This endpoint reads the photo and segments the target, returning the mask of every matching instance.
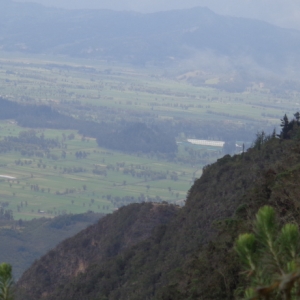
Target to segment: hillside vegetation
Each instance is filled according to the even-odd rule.
[[[58,246],[59,251],[50,251],[49,255],[42,257],[42,265],[35,263],[33,267],[40,278],[35,287],[30,293],[29,298],[34,297],[41,297],[40,291],[44,295],[50,295],[54,286],[60,286],[85,271],[85,269],[97,262],[104,264],[109,260],[114,260],[121,253],[149,237],[153,229],[157,226],[163,226],[178,212],[179,208],[175,206],[170,206],[167,204],[159,204],[145,203],[143,204],[132,204],[101,220],[97,224],[78,234],[73,238],[67,240]],[[29,287],[36,279],[25,276],[29,280],[23,284]],[[24,300],[25,295],[20,297]],[[45,282],[47,286],[42,286]]]
[[[133,245],[120,238],[120,233],[115,231],[117,226],[113,220],[122,225],[122,233],[130,231],[132,218],[136,215],[136,211],[145,207],[156,207],[155,204],[139,204],[128,206],[101,220],[98,224],[63,243],[34,264],[22,277],[18,283],[17,289],[20,299],[142,299],[232,299],[244,280],[239,275],[240,268],[236,254],[233,248],[234,241],[239,233],[251,231],[251,221],[259,208],[267,203],[277,211],[280,223],[293,222],[300,224],[299,180],[300,176],[300,147],[298,123],[294,121],[283,125],[282,133],[287,130],[285,138],[278,139],[274,136],[267,137],[263,134],[258,135],[253,147],[245,153],[231,157],[227,155],[212,165],[205,168],[202,177],[196,181],[188,193],[186,204],[181,210],[171,206],[163,206],[165,211],[176,211],[168,222],[155,227],[151,235],[144,235],[145,239],[137,240]],[[88,257],[91,252],[100,253],[91,260],[78,259],[78,252],[81,258]],[[105,244],[116,246],[103,252],[106,247],[97,240],[105,238]]]
[[[26,221],[0,220],[0,237],[1,241],[0,248],[0,261],[4,261],[11,264],[13,268],[13,274],[15,279],[19,279],[24,271],[36,260],[46,253],[60,242],[84,229],[88,226],[95,223],[104,214],[94,213],[83,213],[85,214],[70,215],[66,215],[53,218],[42,218]]]

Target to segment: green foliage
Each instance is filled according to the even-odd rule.
[[[255,236],[252,234],[247,233],[240,235],[240,236],[236,243],[236,250],[240,256],[242,261],[249,270],[254,271],[255,267],[253,260],[253,255],[255,247]]]
[[[289,121],[287,115],[285,114],[283,118],[282,120],[281,118],[281,125],[282,129],[279,135],[277,136],[281,139],[286,139],[284,140],[290,139],[294,139],[299,140],[300,138],[299,129],[300,121],[299,123],[300,117],[300,113],[298,112],[297,111],[294,115],[295,119],[291,119],[293,120]]]
[[[275,129],[271,135],[267,135],[264,131],[260,132],[259,131],[256,135],[256,138],[253,143],[252,147],[255,149],[260,150],[265,143],[272,139],[276,138],[276,134]]]
[[[290,127],[290,123],[286,114],[285,114],[283,118],[282,120],[281,118],[281,125],[280,125],[282,128],[280,135],[280,138],[284,139],[288,139],[288,134]]]
[[[13,284],[12,273],[12,266],[6,263],[2,263],[0,266],[0,300],[13,300],[12,289]]]
[[[244,268],[244,273],[247,277],[248,281],[248,287],[245,291],[244,295],[244,299],[298,299],[299,296],[300,270],[299,264],[300,260],[300,235],[298,226],[295,224],[285,224],[279,231],[279,225],[276,219],[275,210],[269,206],[264,206],[258,211],[254,225],[254,234],[250,233],[241,234],[238,238],[235,245],[235,249],[239,256]]]
[[[138,152],[149,153],[153,152],[168,153],[173,153],[173,154],[177,152],[177,146],[176,141],[174,136],[170,136],[164,133],[159,130],[155,130],[146,126],[145,124],[141,123],[136,123],[130,124],[125,128],[117,132],[114,132],[115,130],[103,132],[98,133],[97,138],[97,142],[100,147],[127,152]]]
[[[30,270],[26,271],[18,283],[22,287],[28,288],[25,282],[35,273],[38,277],[33,281],[38,283],[35,287],[27,290],[28,298],[23,295],[17,295],[18,299],[35,299],[40,297],[35,294],[47,292],[48,294],[59,293],[59,299],[69,299],[70,293],[64,290],[65,286],[69,284],[73,285],[75,281],[89,296],[78,293],[73,299],[107,299],[113,299],[109,296],[119,278],[125,274],[130,274],[135,277],[136,272],[132,273],[128,265],[133,256],[130,252],[126,253],[128,248],[140,242],[144,245],[142,252],[138,253],[138,258],[134,263],[136,269],[140,268],[147,260],[147,242],[142,242],[151,236],[151,234],[155,229],[157,246],[165,233],[165,224],[175,215],[179,212],[179,208],[172,205],[146,203],[142,204],[133,204],[121,208],[116,212],[102,219],[96,224],[78,234],[74,238],[64,241],[59,248],[59,253],[54,250],[42,258],[45,264],[41,269],[36,263],[33,265],[34,271]],[[77,278],[69,278],[64,276],[61,270],[73,269],[70,274],[75,274],[81,266],[82,261],[86,267],[90,264],[94,264],[88,270],[80,272]],[[138,281],[143,281],[148,285],[155,280],[155,276],[151,274],[145,281],[138,275]],[[152,255],[148,255],[148,260],[153,259]],[[100,268],[96,265],[100,261],[104,262],[99,264]],[[51,262],[51,266],[47,267],[45,265]],[[66,258],[61,261],[59,259],[63,256]],[[61,286],[56,291],[56,285]],[[68,260],[72,257],[76,257],[75,261],[74,259]],[[48,283],[46,288],[42,285]],[[124,299],[118,296],[116,299]],[[71,292],[75,291],[72,287]]]
[[[7,221],[1,220],[0,225],[0,238],[1,242],[0,247],[0,261],[4,261],[12,265],[14,279],[19,279],[23,272],[36,260],[60,242],[65,239],[76,234],[90,225],[98,221],[103,215],[92,213],[86,213],[84,214],[59,216],[51,219],[49,218],[41,218],[28,221]]]

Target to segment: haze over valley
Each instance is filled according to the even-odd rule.
[[[286,17],[293,8],[296,15],[299,7],[288,1],[279,14],[280,1],[275,1],[272,9],[265,14],[259,9],[267,4],[245,2],[232,8],[216,1],[202,1],[199,7],[192,1],[185,4],[167,1],[163,4],[127,1],[118,7],[114,2],[74,2],[20,1],[2,0],[0,6],[0,234],[4,242],[0,248],[0,261],[12,265],[16,299],[107,299],[234,299],[237,287],[244,289],[237,257],[234,253],[234,242],[238,234],[251,229],[250,222],[262,205],[271,205],[279,215],[281,223],[293,219],[298,224],[297,180],[298,176],[300,81],[299,72],[300,26],[295,17]],[[232,263],[226,263],[226,256],[232,257]],[[204,277],[212,280],[210,286]]]

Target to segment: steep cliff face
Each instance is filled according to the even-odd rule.
[[[249,229],[249,222],[261,205],[269,204],[275,207],[282,221],[291,220],[300,223],[299,209],[300,203],[298,197],[300,190],[300,143],[296,140],[285,140],[272,139],[259,149],[251,149],[246,153],[232,157],[226,156],[213,165],[206,167],[201,178],[196,181],[188,193],[186,205],[180,209],[169,205],[147,204],[139,204],[128,206],[102,220],[95,226],[91,227],[61,244],[33,265],[23,276],[17,285],[17,292],[21,295],[19,299],[75,300],[84,299],[129,299],[133,300],[148,299],[232,299],[234,290],[240,285],[239,268],[233,248],[233,242],[238,233]]]

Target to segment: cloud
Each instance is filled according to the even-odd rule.
[[[253,18],[263,20],[277,25],[282,27],[295,28],[300,30],[300,1],[294,0],[184,0],[186,1],[178,0],[121,0],[123,1],[117,0],[16,0],[23,2],[35,2],[50,6],[79,9],[79,8],[102,9],[104,8],[118,10],[132,10],[142,12],[151,12],[165,10],[189,8],[197,6],[205,6],[220,14],[224,14],[233,16]]]

